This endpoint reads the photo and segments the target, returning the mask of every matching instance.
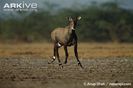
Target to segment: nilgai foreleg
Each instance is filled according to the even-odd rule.
[[[75,56],[78,62],[78,64],[82,69],[83,67],[78,57],[77,44],[77,42],[74,46],[74,50]]]
[[[67,46],[64,46],[65,55],[65,57],[66,55],[64,64],[68,63],[67,62],[68,57],[68,53]]]
[[[52,60],[53,61],[47,63],[50,64],[54,62],[56,58],[56,48],[57,46],[56,45],[58,44],[54,43],[53,55]]]
[[[60,66],[63,68],[62,64],[59,57],[59,50],[58,52],[59,48],[60,47],[56,46],[56,55],[59,63],[59,67]]]

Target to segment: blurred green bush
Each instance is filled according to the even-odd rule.
[[[90,42],[133,42],[133,11],[120,8],[116,3],[105,3],[101,5],[92,5],[85,8],[79,10],[77,9],[63,9],[54,14],[49,11],[41,10],[37,12],[33,12],[21,19],[13,19],[13,18],[6,20],[0,20],[0,40],[1,42],[6,41],[22,41],[26,42],[43,41],[50,41],[50,33],[54,28],[59,27],[65,27],[67,24],[67,17],[70,16],[75,17],[80,15],[81,17],[82,15],[82,19],[78,24],[77,33],[79,37],[79,41]],[[19,13],[20,15],[23,13]]]

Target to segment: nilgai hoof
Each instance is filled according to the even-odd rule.
[[[55,57],[52,57],[52,61],[48,62],[48,64],[52,64],[55,60]]]
[[[52,61],[48,62],[48,64],[52,64],[55,60],[53,59]]]
[[[60,62],[59,66],[62,68],[63,68],[63,66]]]
[[[80,62],[78,64],[83,70],[84,68]]]
[[[48,62],[48,64],[51,64],[53,62]]]

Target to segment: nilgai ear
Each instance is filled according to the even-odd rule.
[[[70,17],[68,17],[68,20],[70,21],[74,20]]]
[[[80,20],[81,18],[81,16],[79,16],[78,15],[77,20]]]

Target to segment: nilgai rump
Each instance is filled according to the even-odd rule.
[[[69,25],[63,28],[58,28],[54,29],[51,33],[51,37],[54,44],[53,54],[52,61],[48,63],[53,63],[57,57],[59,64],[59,66],[62,66],[59,56],[59,52],[58,51],[60,47],[64,46],[65,55],[66,55],[65,61],[64,64],[68,63],[67,62],[68,56],[68,52],[67,47],[70,46],[74,46],[74,50],[75,56],[78,62],[78,64],[82,69],[83,67],[80,61],[79,62],[77,47],[78,46],[77,41],[77,36],[75,31],[77,24],[77,22],[81,19],[80,15],[79,17],[77,17],[74,19],[70,17],[68,19],[69,23],[67,24]]]

